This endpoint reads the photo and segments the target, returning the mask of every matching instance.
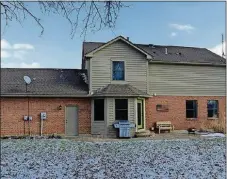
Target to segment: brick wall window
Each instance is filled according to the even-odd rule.
[[[94,121],[104,121],[104,99],[95,99],[94,102]]]
[[[218,118],[218,100],[208,100],[207,105],[207,110],[208,118]]]
[[[128,120],[128,100],[126,99],[115,99],[115,120]]]
[[[197,107],[198,109],[197,104],[197,100],[186,100],[186,118],[197,118]]]
[[[112,75],[112,80],[121,80],[121,81],[125,80],[125,68],[124,61],[113,61],[112,64],[112,73],[113,77]]]

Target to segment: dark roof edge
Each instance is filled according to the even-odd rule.
[[[1,68],[0,70],[1,72],[1,69],[12,69],[19,70],[17,69],[22,70],[69,70],[82,71],[86,71],[86,69],[81,69],[67,68]]]
[[[82,95],[84,94],[78,95],[62,95],[58,94],[60,95],[55,94],[51,95],[46,95],[36,94],[38,95],[34,94],[1,94],[0,97],[56,97],[60,98],[69,97],[79,97],[77,98],[82,97],[91,97],[90,95],[86,94]]]
[[[134,97],[132,98],[139,97],[150,97],[153,95],[126,95],[112,94],[102,94],[98,95],[93,95],[90,97]]]
[[[166,64],[181,65],[187,65],[202,66],[213,66],[226,67],[226,64],[218,64],[204,63],[195,63],[187,62],[189,63],[183,62],[170,62],[156,61],[151,60],[150,62],[149,60],[149,63],[160,64]]]

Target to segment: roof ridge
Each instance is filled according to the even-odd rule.
[[[131,43],[135,45],[150,46],[150,45],[162,47],[171,47],[186,48],[191,48],[204,49],[208,49],[204,47],[191,46],[187,46],[181,45],[183,46],[179,45],[175,45],[161,44],[152,44],[154,43],[147,44],[143,43],[145,44],[139,43],[134,43],[130,41]],[[88,42],[82,42],[85,43],[95,43],[106,44],[107,42],[94,41],[90,41]]]
[[[138,45],[150,47],[148,46],[153,45],[155,48],[155,46],[160,47],[171,47],[186,48],[193,48],[202,49],[206,49],[208,48],[201,47],[191,46],[187,46],[173,45],[168,45],[162,44],[164,45],[156,44],[152,44],[154,43],[148,44],[140,44],[134,43],[134,45]]]

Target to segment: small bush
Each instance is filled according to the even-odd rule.
[[[0,138],[2,139],[9,139],[9,136],[4,136],[2,137]]]
[[[224,120],[220,118],[220,119],[215,120],[217,119],[215,119],[211,121],[210,122],[205,124],[205,122],[203,122],[200,124],[200,128],[199,131],[202,132],[213,132],[222,133],[226,133],[226,128]]]
[[[213,125],[213,128],[214,132],[222,133],[226,133],[226,129],[225,126],[224,126],[220,124],[215,124],[217,125]]]

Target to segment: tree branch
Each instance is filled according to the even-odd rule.
[[[110,28],[114,28],[121,8],[126,7],[122,2],[118,1],[105,1],[101,2],[93,1],[80,1],[76,2],[76,1],[71,2],[63,1],[39,1],[37,2],[32,2],[37,4],[40,9],[41,13],[50,15],[50,13],[57,14],[65,18],[69,22],[71,29],[71,37],[72,39],[79,28],[82,35],[86,36],[89,29],[93,32],[98,31],[105,27]],[[41,29],[41,36],[44,32],[44,27],[41,22],[41,19],[33,13],[33,11],[27,5],[31,2],[14,1],[0,1],[1,9],[1,15],[3,20],[5,20],[5,25],[8,26],[9,22],[15,20],[21,24],[24,19],[30,18],[36,22]]]

